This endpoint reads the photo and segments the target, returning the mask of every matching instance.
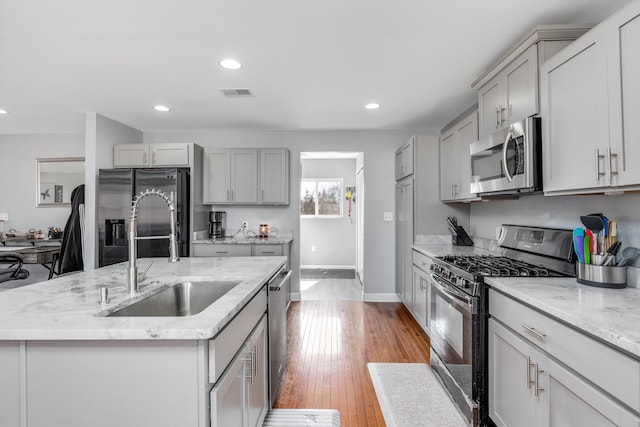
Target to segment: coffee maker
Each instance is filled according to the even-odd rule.
[[[218,240],[225,238],[226,226],[226,211],[211,211],[209,214],[209,236],[211,239]]]

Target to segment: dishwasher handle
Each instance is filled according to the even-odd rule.
[[[272,292],[279,292],[281,289],[281,284],[288,280],[292,274],[291,270],[285,270],[281,270],[268,281],[268,290]]]

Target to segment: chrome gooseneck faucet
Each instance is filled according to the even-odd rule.
[[[168,261],[173,263],[179,261],[177,246],[175,206],[173,202],[173,197],[169,198],[166,193],[155,189],[150,190],[148,189],[135,196],[132,203],[128,234],[129,252],[128,283],[128,292],[133,295],[138,292],[137,246],[136,241],[144,239],[157,239],[168,238],[170,243],[169,245],[170,255]],[[149,236],[137,237],[137,224],[138,204],[145,196],[154,195],[162,198],[167,204],[170,214],[170,222],[171,230],[169,235]]]

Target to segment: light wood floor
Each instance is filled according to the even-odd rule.
[[[385,426],[383,418],[367,368],[367,363],[407,362],[412,363],[429,363],[429,339],[401,303],[366,303],[354,301],[302,301],[291,303],[288,313],[288,362],[282,386],[274,407],[285,408],[338,409],[340,413],[342,427],[369,426]]]

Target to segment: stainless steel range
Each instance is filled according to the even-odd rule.
[[[498,243],[503,256],[483,255],[449,255],[435,258],[431,268],[430,322],[431,326],[431,365],[462,412],[473,425],[486,425],[488,418],[486,414],[488,388],[486,370],[488,303],[487,292],[488,286],[484,282],[484,277],[530,277],[534,280],[539,277],[575,276],[574,254],[572,248],[572,231],[555,229],[510,225],[503,225]]]

